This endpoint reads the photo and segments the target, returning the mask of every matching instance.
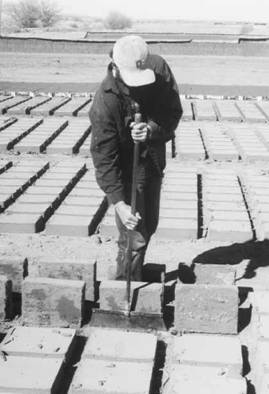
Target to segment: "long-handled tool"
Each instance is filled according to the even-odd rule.
[[[131,282],[132,260],[132,245],[133,231],[128,229],[127,232],[127,244],[125,260],[127,268],[126,283],[126,312],[128,317],[130,317],[131,311]],[[136,214],[136,199],[137,193],[136,189],[137,185],[137,173],[139,161],[139,151],[140,145],[138,141],[134,143],[133,165],[132,172],[132,177],[131,200],[131,214],[135,216]],[[140,112],[139,105],[136,103],[134,103],[134,122],[139,124],[142,120],[142,116]]]
[[[114,327],[124,329],[129,329],[138,331],[141,330],[148,330],[152,329],[159,330],[166,330],[162,313],[144,313],[132,311],[131,283],[132,263],[132,250],[133,230],[127,230],[127,244],[125,258],[126,268],[127,266],[126,279],[125,310],[112,311],[97,309],[93,309],[93,312],[90,324],[91,326],[106,327]],[[139,150],[140,146],[138,141],[134,145],[132,178],[131,201],[131,211],[132,215],[136,215],[137,179],[137,175],[139,160]],[[134,120],[136,123],[140,123],[142,119],[139,109],[139,105],[135,102],[134,107]],[[162,293],[160,301],[162,309],[163,307],[164,283],[164,277],[162,280]]]

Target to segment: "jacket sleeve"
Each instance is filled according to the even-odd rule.
[[[119,201],[124,200],[124,191],[121,179],[121,172],[119,162],[119,139],[115,121],[113,117],[113,112],[108,107],[103,98],[103,97],[96,95],[89,114],[92,126],[91,130],[91,145],[90,149],[95,169],[97,183],[107,196],[109,203],[115,204]]]
[[[149,142],[152,141],[162,140],[162,141],[166,142],[170,140],[175,136],[174,132],[176,129],[181,118],[183,112],[178,89],[177,83],[171,70],[168,64],[161,58],[162,62],[154,71],[159,77],[161,81],[160,85],[161,87],[160,92],[158,96],[160,101],[159,105],[161,109],[162,116],[158,120],[154,119],[148,119],[148,123],[150,127],[149,138]]]

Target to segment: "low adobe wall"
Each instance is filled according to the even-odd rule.
[[[182,39],[176,40],[174,39],[160,40],[149,39],[148,42],[152,52],[162,54],[185,55],[203,55],[226,56],[269,56],[269,41],[245,39],[239,40],[210,39],[206,40],[194,39]],[[115,41],[114,39],[76,40],[53,39],[37,38],[7,37],[0,37],[0,52],[14,52],[37,53],[82,53],[105,54],[109,52]]]

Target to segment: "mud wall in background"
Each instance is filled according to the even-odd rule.
[[[197,39],[190,40],[186,39],[177,40],[148,40],[152,53],[180,55],[201,55],[224,56],[269,56],[269,41],[251,40],[231,40],[215,39],[210,41]],[[0,52],[14,52],[37,53],[82,53],[105,54],[109,52],[114,43],[114,39],[106,40],[67,40],[36,38],[0,37]]]

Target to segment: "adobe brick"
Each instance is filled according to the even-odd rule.
[[[98,206],[101,204],[102,200],[99,195],[97,196],[92,195],[87,197],[81,197],[71,196],[69,194],[65,200],[65,204],[69,205],[88,206]]]
[[[162,295],[163,291],[161,283],[144,283],[141,287],[135,290],[134,293],[137,293],[137,301],[135,305],[135,311],[143,313],[154,313],[161,314],[162,310]]]
[[[269,341],[269,315],[259,315],[258,330],[258,334],[260,338],[264,340]]]
[[[235,286],[191,284],[177,284],[175,291],[175,326],[178,331],[183,332],[188,332],[226,334],[236,334],[238,325],[238,288]]]
[[[172,200],[184,201],[197,200],[197,192],[169,192],[164,190],[162,194],[162,197],[163,199]]]
[[[58,327],[80,327],[83,315],[83,305],[85,297],[85,283],[82,281],[64,280],[47,278],[41,278],[27,277],[22,284],[22,315],[23,321],[26,325],[30,325]]]
[[[4,275],[5,276],[12,281],[12,288],[13,292],[21,292],[21,285],[23,278],[27,275],[28,269],[28,260],[25,258],[20,258],[13,256],[15,257],[0,257],[0,275]]]
[[[236,272],[235,268],[229,265],[221,264],[201,264],[195,263],[194,269],[194,273],[196,277],[195,284],[229,285],[234,285],[235,283]]]
[[[46,234],[54,234],[68,236],[83,236],[88,237],[91,233],[90,227],[92,219],[91,215],[87,216],[78,216],[66,215],[56,214],[46,223]]]
[[[248,214],[246,210],[238,211],[226,211],[216,210],[212,212],[212,218],[217,221],[225,221],[225,222],[233,220],[233,221],[248,222],[249,222],[249,218]]]
[[[196,239],[198,230],[198,224],[197,220],[193,219],[182,219],[164,218],[160,217],[159,224],[156,232],[155,237],[159,239],[170,239],[179,241],[180,240],[192,239]]]
[[[131,299],[134,303],[134,308],[135,312],[152,313],[161,313],[161,303],[162,285],[159,283],[131,282]],[[103,280],[100,285],[100,296],[99,300],[100,304],[100,309],[114,311],[121,311],[126,309],[125,297],[126,293],[126,285],[125,281],[107,280]]]
[[[251,295],[252,300],[253,310],[257,311],[260,314],[268,315],[269,317],[269,291],[264,290],[255,290]]]
[[[207,209],[210,209],[214,211],[220,211],[239,212],[245,212],[246,209],[243,202],[236,202],[212,201],[207,201],[207,206],[206,204]]]
[[[160,206],[161,209],[171,209],[171,203],[173,207],[173,209],[174,211],[179,210],[196,210],[197,208],[197,199],[188,201],[173,200],[172,203],[171,200],[167,200],[161,197]]]
[[[229,377],[237,377],[241,375],[243,366],[242,363],[242,357],[241,344],[238,337],[229,335],[225,336],[201,334],[185,334],[178,337],[174,337],[173,340],[169,345],[171,348],[173,362],[186,365],[213,367],[223,368]]]
[[[255,384],[255,389],[258,394],[264,394],[268,393],[269,383],[269,356],[268,358],[269,350],[269,341],[259,340],[257,346],[255,353],[255,359],[253,363],[253,380]]]
[[[197,220],[198,213],[197,210],[197,206],[196,209],[193,210],[189,209],[169,209],[161,208],[160,212],[160,216],[164,218],[172,218],[191,219],[195,219]]]
[[[7,357],[5,361],[0,361],[0,389],[2,393],[4,392],[22,394],[48,394],[58,392],[63,383],[62,368],[63,362],[64,361],[56,358],[20,357]]]
[[[269,390],[269,373],[265,373],[267,374],[264,374],[262,379],[259,393],[262,394],[267,394]]]
[[[57,210],[57,215],[62,215],[81,216],[86,215],[90,216],[94,216],[96,213],[98,209],[98,207],[94,206],[86,206],[72,205],[65,202],[66,203],[61,204],[61,205]]]
[[[157,341],[156,335],[149,333],[130,332],[114,329],[91,328],[88,336],[88,340],[85,346],[82,357],[85,358],[99,359],[117,361],[149,362],[153,363],[156,351]]]
[[[44,221],[42,216],[38,213],[34,214],[26,213],[11,213],[4,215],[0,216],[0,226],[1,232],[5,233],[34,233],[42,231],[44,227]]]
[[[26,192],[20,197],[19,201],[20,203],[31,204],[45,204],[45,203],[52,206],[55,205],[55,201],[57,200],[57,196],[49,195],[38,195],[30,194]]]
[[[226,194],[230,195],[231,194],[237,194],[239,193],[241,195],[239,184],[234,183],[236,182],[231,182],[231,185],[229,186],[223,186],[221,185],[217,186],[209,185],[206,181],[205,184],[206,188],[209,188],[209,190],[208,190],[210,194],[224,194],[226,197]]]
[[[269,290],[269,267],[258,267],[255,271],[255,277],[248,279],[243,278],[238,281],[238,285],[239,283],[241,287],[250,287],[254,289],[255,290],[254,294],[256,291],[260,291]]]
[[[37,213],[42,214],[48,210],[49,209],[48,204],[34,204],[20,203],[18,200],[18,202],[13,204],[9,207],[8,211],[14,213],[19,213],[23,214],[30,213]]]
[[[100,234],[104,237],[110,237],[117,238],[118,236],[118,229],[117,229],[114,216],[110,216],[106,215],[101,222],[99,228]]]
[[[70,196],[75,197],[90,197],[94,196],[98,197],[99,196],[101,197],[105,194],[96,186],[94,187],[90,187],[86,188],[76,187],[71,191]]]
[[[11,318],[12,314],[12,306],[13,308],[12,301],[12,281],[7,278],[6,276],[0,275],[0,321],[2,321],[7,318]]]
[[[80,363],[70,388],[70,394],[97,394],[101,393],[114,394],[148,394],[150,391],[150,386],[152,374],[152,364],[140,362],[139,363],[131,362],[106,361],[100,360],[83,359]]]
[[[61,194],[65,192],[66,195],[66,192],[62,186],[55,187],[49,186],[45,187],[40,185],[34,185],[34,187],[32,187],[27,190],[27,194],[32,195],[51,195],[56,197]]]
[[[180,183],[180,179],[178,182],[179,183],[175,183],[165,182],[167,183],[163,185],[163,191],[170,192],[189,192],[193,192],[197,193],[197,181],[195,181],[189,184],[185,185]]]
[[[229,378],[226,373],[222,368],[204,367],[181,365],[173,365],[169,374],[169,380],[165,386],[162,394],[170,394],[174,393],[187,394],[201,393],[236,394],[247,394],[247,387],[246,380],[240,377],[236,378]]]
[[[68,328],[59,328],[33,327],[17,326],[9,330],[1,343],[1,350],[8,354],[9,356],[32,357],[42,357],[57,358],[63,360],[69,358],[73,346],[75,341],[75,330]]]
[[[249,220],[248,222],[242,221],[243,222],[233,221],[225,221],[215,220],[211,222],[210,221],[207,238],[211,241],[223,241],[244,242],[253,239],[253,234]]]
[[[222,202],[243,203],[243,197],[241,193],[233,193],[227,194],[229,193],[224,194],[218,193],[212,193],[208,191],[205,196],[205,200],[207,201],[218,202]]]
[[[29,275],[35,277],[45,277],[49,278],[60,279],[81,280],[85,282],[85,299],[89,301],[95,301],[96,272],[96,259],[80,260],[65,260],[43,259],[33,262],[31,261],[29,265]]]

